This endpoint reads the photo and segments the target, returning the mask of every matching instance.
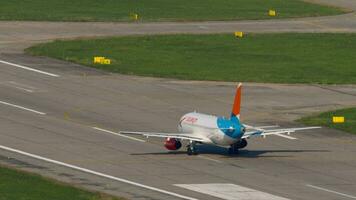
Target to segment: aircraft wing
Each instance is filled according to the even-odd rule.
[[[169,138],[174,138],[184,140],[195,141],[200,142],[204,142],[207,140],[204,138],[198,137],[194,135],[190,134],[178,133],[169,133],[151,132],[140,132],[124,131],[120,131],[120,134],[129,134],[140,135],[144,136],[148,138],[149,137]]]
[[[248,128],[254,129],[256,130],[250,131],[246,131],[243,137],[241,138],[249,138],[253,136],[260,136],[265,137],[269,135],[273,135],[286,134],[294,133],[296,131],[307,130],[321,128],[321,127],[314,126],[316,127],[310,127],[292,128],[273,129],[264,129],[257,127],[249,126],[247,125]]]

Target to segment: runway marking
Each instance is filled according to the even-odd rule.
[[[35,88],[33,87],[18,83],[14,81],[8,81],[0,83],[1,84],[11,87],[21,90],[31,93],[33,93]]]
[[[21,106],[17,105],[2,101],[0,101],[0,104],[2,104],[17,108],[28,111],[38,114],[42,115],[46,115],[46,113],[38,111],[31,109]]]
[[[209,29],[207,26],[199,25],[198,28],[203,29]]]
[[[25,91],[31,93],[33,93],[33,90],[28,89],[16,86],[14,86],[14,88]]]
[[[1,145],[0,144],[0,149],[1,149],[12,152],[27,156],[33,158],[44,161],[54,164],[66,167],[83,172],[114,180],[132,185],[146,189],[158,192],[183,199],[190,200],[198,200],[198,199],[182,195],[176,193],[161,189],[142,184],[125,179],[113,176],[99,172],[84,168],[66,163],[47,158],[37,155],[26,152],[12,148]]]
[[[297,138],[286,135],[277,133],[275,134],[274,135],[282,137],[293,140],[296,140]]]
[[[60,77],[59,75],[43,71],[35,69],[21,65],[9,62],[2,60],[0,60],[0,63],[6,64],[12,66],[20,68],[31,71],[46,75],[54,77]]]
[[[331,190],[316,186],[309,184],[306,185],[306,186],[316,189],[332,193],[337,194],[341,196],[347,197],[352,199],[356,199],[356,196],[354,196],[350,195],[335,191]]]
[[[213,196],[219,198],[227,200],[234,200],[238,199],[245,200],[287,200],[289,199],[263,192],[249,188],[233,184],[225,183],[211,183],[207,184],[175,184],[175,186],[181,187],[186,189],[205,194]]]
[[[92,127],[93,129],[101,131],[115,135],[119,136],[133,140],[141,142],[146,142],[145,140],[137,139],[139,138],[132,137],[118,133],[111,131],[96,127]]]
[[[198,155],[198,157],[203,159],[213,161],[219,163],[224,163],[222,161],[218,160],[205,156]]]

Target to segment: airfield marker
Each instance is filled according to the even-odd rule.
[[[235,37],[240,38],[242,38],[244,36],[243,32],[236,32],[234,33]]]
[[[93,63],[96,64],[102,64],[109,65],[111,64],[111,60],[106,58],[107,57],[99,56],[95,56],[93,60]]]
[[[344,123],[345,122],[345,118],[342,116],[333,116],[333,123]]]
[[[272,17],[276,16],[276,11],[274,10],[269,10],[268,15]]]

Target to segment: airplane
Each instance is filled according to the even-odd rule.
[[[237,87],[232,110],[231,115],[229,118],[199,113],[194,111],[186,114],[181,117],[178,124],[178,133],[145,132],[125,131],[120,131],[120,134],[130,134],[141,135],[147,137],[153,137],[166,138],[164,145],[167,150],[179,150],[182,146],[182,141],[184,140],[189,142],[187,146],[186,145],[188,155],[197,155],[196,144],[207,144],[228,147],[228,154],[234,154],[238,153],[239,149],[245,148],[248,144],[247,139],[258,136],[265,137],[269,135],[275,135],[288,134],[297,131],[320,128],[320,127],[284,128],[286,129],[268,129],[279,126],[264,126],[256,127],[241,123],[240,116],[242,85],[240,82]]]

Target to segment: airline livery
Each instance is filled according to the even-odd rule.
[[[277,126],[267,126],[255,127],[240,123],[240,116],[241,94],[242,88],[242,84],[240,83],[237,88],[231,115],[230,118],[214,116],[195,112],[188,113],[182,116],[178,125],[178,133],[133,132],[131,131],[120,131],[121,134],[133,134],[142,135],[148,137],[157,137],[166,138],[164,145],[168,150],[179,150],[182,146],[182,141],[184,140],[188,141],[187,150],[188,155],[197,154],[196,149],[196,144],[209,144],[227,147],[229,147],[229,154],[237,153],[239,149],[241,149],[247,146],[247,139],[254,136],[260,136],[265,137],[268,135],[274,135],[289,134],[296,131],[319,128],[321,127],[286,128],[288,129],[269,129]]]

